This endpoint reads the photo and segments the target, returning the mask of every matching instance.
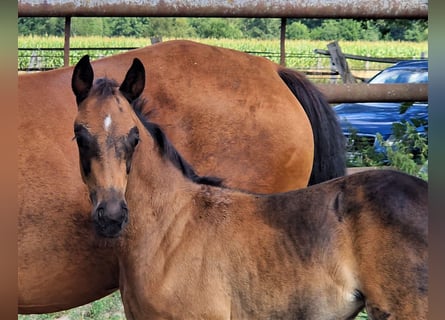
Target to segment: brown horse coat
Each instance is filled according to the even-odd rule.
[[[340,130],[331,130],[329,126],[338,127],[325,103],[320,105],[318,92],[296,73],[283,69],[268,60],[234,51],[186,41],[172,41],[132,51],[93,62],[96,74],[120,79],[135,56],[139,57],[147,67],[151,81],[143,93],[148,100],[144,112],[164,127],[170,138],[195,167],[199,174],[210,174],[222,177],[227,186],[263,193],[277,192],[307,186],[314,157],[314,137],[321,161],[314,167],[318,172],[312,182],[325,180],[344,173],[344,157],[341,143],[334,143],[329,150],[330,140],[343,140]],[[58,70],[18,76],[19,141],[18,160],[18,200],[20,209],[18,219],[18,296],[19,313],[45,313],[74,307],[104,296],[118,287],[118,266],[111,248],[91,233],[88,193],[78,174],[78,157],[71,128],[76,112],[76,105],[69,85],[73,68],[63,68]],[[289,89],[287,84],[294,90],[304,107],[315,113],[311,128],[308,118],[300,103]],[[279,73],[286,74],[284,82]],[[329,156],[322,156],[324,150]]]
[[[82,162],[81,173],[91,195],[96,231],[107,237],[119,237],[116,244],[120,273],[120,288],[127,319],[352,319],[364,307],[372,319],[427,319],[428,254],[427,247],[428,205],[427,182],[397,171],[373,170],[339,178],[303,189],[269,195],[260,195],[224,188],[194,183],[181,172],[175,162],[179,156],[171,157],[166,150],[173,150],[161,129],[135,114],[126,99],[138,106],[144,74],[142,64],[135,60],[120,88],[114,82],[103,79],[91,88],[93,76],[88,60],[82,58],[73,75],[73,89],[78,99],[79,111],[75,121],[75,134]]]
[[[163,168],[150,167],[155,172],[162,172],[163,181],[176,181],[167,186],[138,170],[139,164],[135,157],[134,175],[129,178],[127,193],[130,222],[122,236],[120,252],[121,290],[127,319],[352,319],[365,306],[370,319],[427,319],[428,256],[427,251],[427,186],[423,181],[397,172],[387,171],[369,171],[338,179],[293,192],[264,197],[246,194],[213,187],[181,184]]]

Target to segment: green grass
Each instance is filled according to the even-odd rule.
[[[126,319],[124,313],[119,292],[115,292],[115,293],[89,304],[68,310],[49,314],[33,315],[19,315],[18,320],[122,320]],[[355,318],[358,320],[368,320],[366,313],[362,312]]]
[[[125,316],[119,292],[117,291],[108,296],[89,304],[79,307],[64,311],[47,314],[21,315],[18,316],[18,320],[121,320],[126,319]]]

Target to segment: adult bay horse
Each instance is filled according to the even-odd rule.
[[[135,59],[121,85],[104,77],[93,83],[93,71],[87,56],[79,61],[73,73],[72,86],[78,105],[78,112],[74,124],[74,134],[78,145],[82,178],[88,188],[93,207],[92,214],[97,235],[107,238],[115,245],[119,262],[121,293],[127,319],[352,319],[365,307],[370,319],[426,319],[428,270],[427,247],[427,182],[396,171],[373,170],[343,177],[302,189],[267,195],[260,195],[212,185],[214,180],[196,175],[171,144],[160,127],[140,115],[145,76],[143,63]]]
[[[138,56],[147,67],[151,83],[143,89],[147,101],[142,112],[161,125],[180,151],[194,166],[198,175],[215,175],[221,177],[227,186],[259,193],[281,192],[319,182],[344,174],[345,168],[342,135],[332,110],[314,86],[298,73],[281,67],[265,59],[234,51],[187,41],[171,41],[93,61],[96,74],[120,79],[126,72],[134,57]],[[76,114],[76,103],[69,84],[74,69],[70,67],[46,72],[18,76],[19,107],[18,197],[19,201],[18,280],[18,304],[20,313],[45,313],[74,307],[102,297],[118,288],[118,266],[111,247],[91,234],[88,193],[78,174],[79,159],[70,127]]]

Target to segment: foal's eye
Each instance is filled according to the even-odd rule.
[[[84,176],[89,176],[91,169],[91,159],[99,157],[100,152],[99,151],[99,147],[96,138],[89,133],[88,129],[81,125],[75,125],[74,130],[75,138],[77,143],[79,152],[82,171]]]
[[[74,130],[74,134],[75,134],[74,138],[76,141],[78,145],[79,149],[86,149],[89,145],[88,137],[85,134],[85,130],[84,128],[80,126],[76,126]]]
[[[139,136],[139,132],[137,128],[138,127],[135,127],[131,129],[128,135],[128,141],[130,145],[134,148],[138,144],[140,139]]]
[[[127,141],[127,146],[129,146],[129,148],[127,148],[126,161],[126,169],[128,175],[132,167],[131,166],[132,158],[134,150],[140,139],[139,136],[139,132],[137,128],[138,127],[133,127],[128,134]]]

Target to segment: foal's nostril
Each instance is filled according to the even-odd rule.
[[[122,200],[113,199],[108,201],[104,201],[97,205],[96,209],[94,213],[94,221],[96,229],[99,235],[106,237],[117,237],[121,232],[128,222],[128,208],[126,202]]]
[[[103,220],[104,218],[104,209],[103,207],[99,207],[97,210],[97,214],[99,219]]]

